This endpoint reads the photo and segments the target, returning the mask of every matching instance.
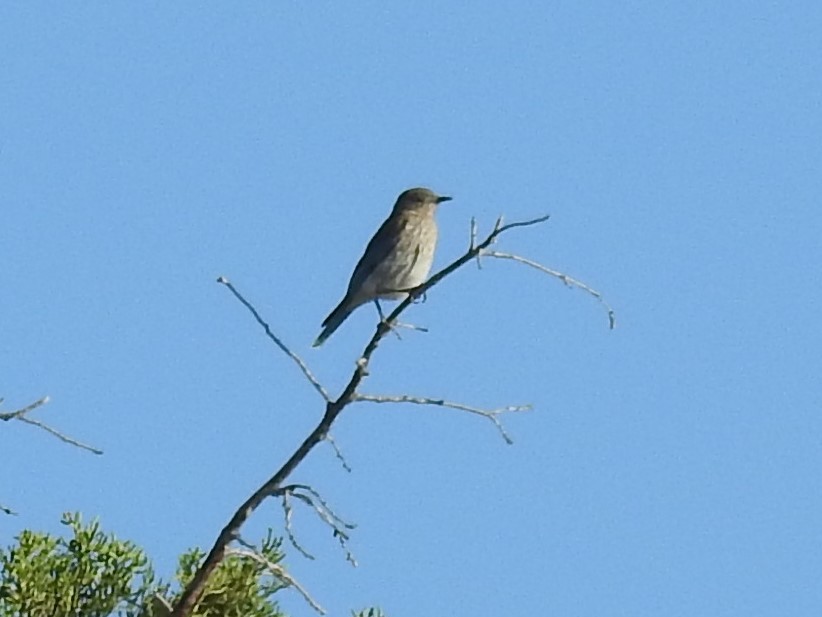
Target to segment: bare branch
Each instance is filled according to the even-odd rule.
[[[268,323],[264,321],[256,309],[241,295],[227,278],[220,276],[217,280],[218,283],[225,285],[240,302],[251,312],[258,324],[262,326],[267,336],[290,358],[294,361],[311,384],[326,402],[330,402],[331,398],[327,391],[313,374],[303,359],[282,342],[278,336],[273,333]]]
[[[512,440],[497,417],[504,413],[527,411],[531,409],[531,405],[508,406],[491,410],[486,410],[479,408],[449,401],[424,397],[415,397],[406,395],[392,396],[358,394],[354,396],[354,401],[360,401],[378,403],[407,403],[445,407],[464,411],[485,417],[495,425],[502,437],[509,444],[513,444]]]
[[[550,219],[550,215],[544,215],[544,216],[529,220],[511,223],[502,226],[503,217],[500,216],[495,227],[495,233],[492,235],[496,236],[504,232],[514,228],[521,227],[531,226],[542,223]]]
[[[346,543],[349,537],[345,530],[355,529],[355,525],[347,522],[334,512],[328,504],[317,491],[308,485],[300,484],[292,484],[278,489],[274,494],[281,494],[283,498],[283,507],[286,513],[286,531],[290,541],[304,556],[313,559],[315,558],[299,545],[291,529],[291,520],[292,510],[287,497],[291,496],[303,502],[313,509],[320,519],[332,529],[334,537],[337,538],[346,555],[346,559],[356,567],[357,563]]]
[[[227,555],[234,555],[251,559],[265,566],[270,572],[274,576],[280,579],[298,591],[312,608],[317,612],[323,616],[327,612],[311,596],[304,587],[281,566],[272,562],[257,551],[246,548],[242,549],[230,547],[226,552]]]
[[[341,547],[346,554],[346,558],[355,568],[358,565],[351,551],[348,549],[347,544],[349,537],[344,529],[354,529],[356,526],[343,522],[323,504],[323,507],[319,507],[314,501],[311,496],[296,492],[293,490],[289,493],[313,508],[318,515],[332,530],[334,537],[338,539]]]
[[[475,217],[471,217],[469,237],[470,238],[469,245],[469,251],[473,251],[475,249],[477,236],[477,226]],[[480,271],[482,268],[481,261],[479,251],[476,255],[476,261],[477,267]]]
[[[342,549],[346,555],[346,560],[354,567],[358,567],[358,563],[355,558],[352,552],[348,549],[347,545],[347,541],[350,537],[341,530],[334,530],[334,536],[337,538]]]
[[[289,493],[299,498],[312,507],[323,520],[330,526],[336,529],[345,528],[351,530],[355,529],[357,525],[347,522],[334,512],[328,504],[315,489],[307,485],[301,484],[292,484],[281,488],[278,492]]]
[[[38,400],[21,409],[11,412],[0,413],[0,420],[6,421],[14,419],[18,419],[39,407],[46,404],[50,401],[50,397],[46,396]],[[1,403],[4,399],[0,399]]]
[[[12,412],[0,413],[0,420],[6,421],[15,420],[40,428],[64,442],[99,455],[103,454],[103,451],[81,442],[55,429],[41,421],[28,417],[28,413],[47,403],[51,400],[46,396],[23,408]]]
[[[302,546],[296,539],[296,537],[293,532],[292,523],[292,518],[293,512],[289,500],[290,493],[285,490],[282,494],[282,506],[284,511],[285,521],[285,530],[288,538],[292,545],[307,559],[313,560],[316,558],[306,550]]]
[[[558,279],[563,282],[566,286],[578,288],[588,293],[598,300],[604,307],[607,311],[610,329],[615,329],[615,312],[605,300],[600,293],[586,284],[558,271],[552,269],[532,260],[513,254],[495,251],[483,251],[481,254],[496,258],[512,260],[527,265]]]
[[[91,452],[98,455],[102,455],[103,451],[78,441],[37,420],[25,417],[20,417],[19,420],[28,424],[36,426],[42,429],[56,437],[62,441],[69,444]]]
[[[335,453],[336,458],[339,460],[344,470],[350,473],[352,469],[348,464],[346,460],[332,435],[328,434],[325,439],[332,447]]]
[[[435,274],[423,284],[409,292],[408,296],[396,307],[386,319],[379,322],[373,334],[356,363],[350,379],[337,399],[333,400],[299,357],[291,351],[275,336],[256,310],[223,276],[218,279],[251,312],[255,319],[264,329],[268,337],[298,365],[306,377],[326,401],[325,412],[315,427],[282,466],[241,505],[219,534],[213,546],[181,595],[172,613],[173,617],[189,617],[203,593],[208,580],[221,561],[225,558],[231,542],[238,537],[240,528],[265,499],[273,495],[282,494],[284,482],[319,442],[325,440],[333,423],[346,406],[356,400],[358,387],[367,376],[370,359],[381,341],[392,329],[401,314],[410,306],[412,302],[469,261],[476,258],[495,241],[500,234],[513,228],[534,225],[548,220],[548,215],[531,220],[503,225],[502,216],[498,219],[492,232],[480,243],[476,244],[463,255]],[[503,411],[497,409],[489,418],[494,422],[505,438],[509,440],[495,416]],[[334,531],[343,546],[347,536],[343,528],[339,528]],[[305,492],[292,494],[303,501],[311,501]],[[482,414],[482,410],[470,408],[466,410]],[[317,511],[330,512],[325,506]]]
[[[501,227],[503,222],[503,215],[500,215],[497,219],[494,226],[493,231],[494,234],[499,233]]]

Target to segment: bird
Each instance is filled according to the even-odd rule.
[[[406,190],[400,194],[390,214],[370,240],[350,279],[347,291],[340,303],[331,312],[322,323],[322,330],[312,345],[317,348],[335,331],[357,307],[374,300],[381,318],[384,319],[378,299],[400,300],[407,296],[408,291],[424,283],[431,269],[438,235],[438,230],[434,215],[438,205],[453,198],[446,196],[441,196],[429,189],[419,187]]]

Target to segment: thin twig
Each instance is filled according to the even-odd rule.
[[[0,504],[0,511],[1,511],[8,515],[12,515],[16,516],[17,514],[16,512],[7,507],[2,504]]]
[[[347,545],[348,535],[342,531],[337,529],[333,531],[335,536],[338,539],[340,546],[346,555],[346,559],[354,568],[358,567],[358,563],[352,552],[350,550]]]
[[[532,226],[547,221],[550,217],[550,215],[544,215],[544,216],[529,220],[511,223],[502,226],[503,218],[502,216],[499,217],[495,229],[494,237],[506,231],[514,228]]]
[[[334,535],[339,541],[346,554],[347,560],[356,566],[356,561],[347,546],[348,535],[345,530],[355,529],[355,525],[347,522],[334,512],[329,505],[315,489],[306,484],[290,484],[274,491],[274,495],[281,495],[283,508],[285,515],[285,530],[291,544],[305,557],[313,560],[314,558],[296,539],[292,526],[293,509],[290,504],[289,497],[293,497],[301,501],[313,509],[320,519],[332,529]]]
[[[328,434],[325,439],[332,447],[335,453],[336,458],[339,460],[344,470],[348,472],[352,472],[352,468],[350,467],[332,435]]]
[[[473,251],[476,247],[477,229],[476,219],[473,217],[471,218],[470,233],[470,243],[469,250]],[[477,269],[480,270],[482,269],[481,258],[480,252],[477,252],[476,257],[476,261]]]
[[[311,384],[326,402],[330,402],[331,398],[327,391],[313,374],[301,357],[294,352],[286,345],[282,341],[278,336],[273,333],[268,323],[264,321],[256,309],[243,297],[226,277],[220,276],[217,280],[218,283],[225,285],[240,302],[251,312],[258,324],[262,326],[267,336],[290,358],[294,361]]]
[[[405,395],[391,396],[356,394],[353,400],[377,403],[407,403],[445,407],[464,411],[485,417],[495,425],[502,437],[508,444],[512,445],[513,441],[497,417],[504,413],[527,411],[533,408],[529,405],[508,406],[491,410],[487,410],[459,403],[452,402],[441,399],[436,399],[424,397],[416,397]]]
[[[346,528],[352,530],[356,528],[355,524],[349,523],[336,514],[316,490],[307,485],[301,484],[293,484],[281,488],[278,492],[287,492],[299,498],[312,507],[317,513],[326,523],[335,528]]]
[[[25,423],[36,426],[42,429],[56,437],[62,441],[69,444],[91,452],[98,455],[102,455],[104,451],[78,441],[58,431],[38,420],[36,420],[26,417],[19,417],[18,420]]]
[[[610,329],[615,329],[615,312],[604,299],[601,293],[592,288],[586,284],[571,277],[561,272],[554,270],[534,261],[518,255],[496,251],[483,251],[483,255],[501,259],[509,259],[527,265],[556,278],[563,282],[566,286],[579,288],[591,295],[599,301],[607,311]]]
[[[38,400],[21,409],[11,412],[0,413],[0,420],[6,421],[14,419],[18,419],[39,407],[49,402],[51,397],[46,396]],[[3,399],[0,399],[1,403]]]
[[[349,535],[345,532],[345,528],[353,529],[355,526],[344,523],[338,525],[333,518],[337,517],[329,510],[317,506],[309,495],[301,494],[303,493],[292,492],[291,495],[313,508],[323,522],[332,528],[333,537],[337,538],[342,548],[346,554],[346,558],[355,568],[358,565],[352,553],[347,546]]]
[[[307,559],[313,560],[316,558],[304,548],[296,539],[292,526],[292,520],[293,510],[291,507],[289,500],[290,493],[284,490],[282,494],[282,506],[284,511],[286,535],[293,546]]]
[[[495,222],[495,224],[493,228],[493,233],[498,233],[502,225],[503,221],[503,215],[500,215]]]
[[[263,555],[255,550],[229,547],[226,552],[227,555],[234,555],[249,558],[263,565],[270,571],[272,575],[280,579],[297,590],[311,607],[317,612],[322,615],[327,613],[318,602],[314,600],[304,587],[293,577],[285,571],[283,567],[272,562]]]
[[[6,421],[15,420],[40,428],[64,442],[79,448],[84,449],[98,455],[102,455],[103,451],[79,441],[53,428],[42,421],[30,418],[27,414],[41,406],[49,402],[50,398],[46,396],[21,409],[12,412],[0,413],[0,420]]]

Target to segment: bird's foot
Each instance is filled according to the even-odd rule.
[[[427,291],[419,289],[425,284],[412,288],[408,289],[407,292],[410,296],[413,303],[426,302],[427,298]]]

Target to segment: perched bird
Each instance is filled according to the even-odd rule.
[[[437,205],[452,198],[438,195],[426,188],[412,188],[400,194],[391,213],[371,239],[353,272],[344,298],[322,323],[323,329],[312,346],[319,346],[333,333],[357,307],[374,300],[381,317],[380,298],[396,300],[405,298],[408,290],[424,283],[432,266],[438,231],[434,215]]]

